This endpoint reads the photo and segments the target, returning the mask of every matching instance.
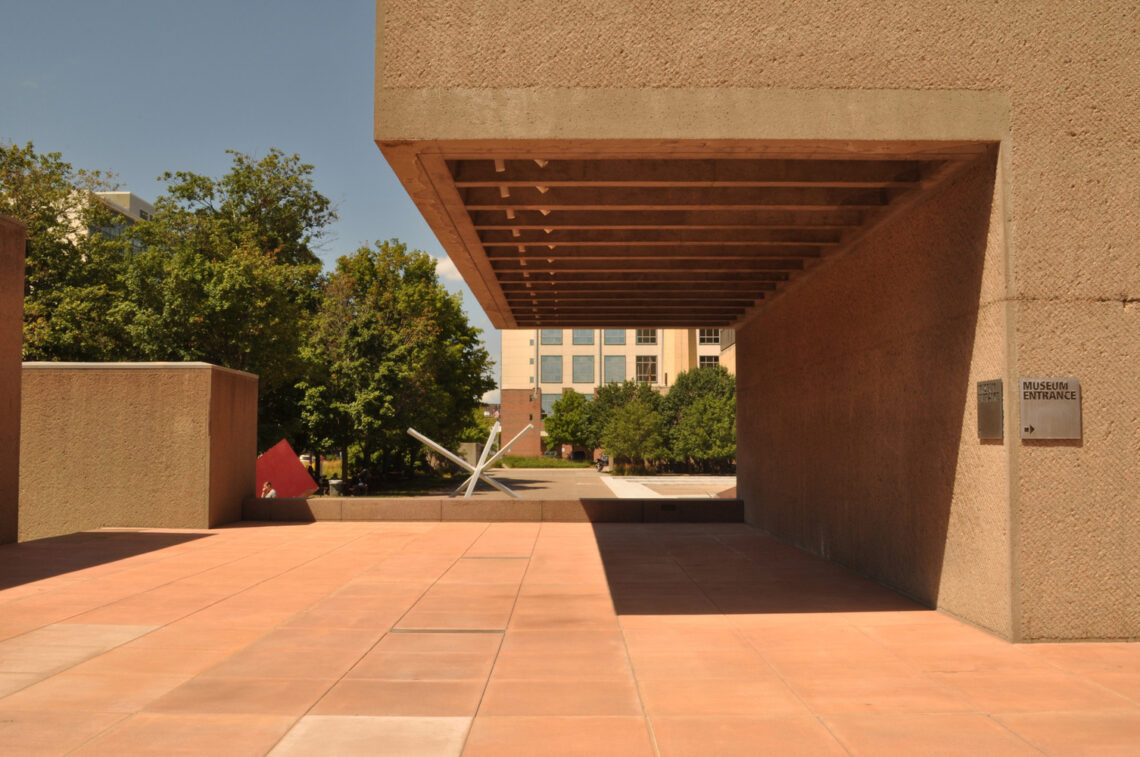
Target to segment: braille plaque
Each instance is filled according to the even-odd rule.
[[[1004,439],[1003,386],[1001,379],[977,382],[977,413],[978,439]]]
[[[1078,378],[1021,378],[1019,384],[1021,439],[1080,439],[1082,434],[1080,384]]]

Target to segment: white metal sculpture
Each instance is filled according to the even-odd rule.
[[[464,498],[471,498],[479,479],[515,498],[521,498],[506,486],[487,475],[485,471],[502,457],[516,441],[533,428],[533,424],[529,424],[489,459],[488,455],[494,442],[501,430],[501,425],[497,420],[493,426],[478,463],[474,466],[437,443],[411,428],[407,429],[409,434],[449,460],[471,473],[468,479],[449,496],[455,496],[461,489],[466,489]]]

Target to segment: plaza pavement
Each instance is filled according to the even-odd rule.
[[[104,530],[0,547],[0,753],[7,755],[641,755],[1134,755],[1140,742],[1140,643],[1010,645],[741,524],[418,523],[337,523],[290,525],[241,524],[205,532]]]

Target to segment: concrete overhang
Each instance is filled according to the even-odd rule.
[[[813,268],[846,251],[870,229],[901,212],[942,181],[1004,139],[1009,105],[1001,94],[976,92],[715,90],[390,90],[377,88],[375,141],[495,326],[502,328],[569,327],[738,327]]]

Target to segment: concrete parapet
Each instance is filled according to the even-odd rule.
[[[322,497],[318,498],[248,498],[243,502],[242,519],[249,521],[293,522],[338,521],[429,521],[522,522],[683,522],[692,523],[715,522],[744,522],[744,508],[741,500],[720,498],[666,499],[591,499],[539,500],[433,498],[429,497],[355,498]]]
[[[257,376],[203,363],[25,363],[22,374],[23,396],[20,461],[20,540],[24,541],[102,527],[205,528],[239,520],[242,498],[252,495],[255,485]]]

